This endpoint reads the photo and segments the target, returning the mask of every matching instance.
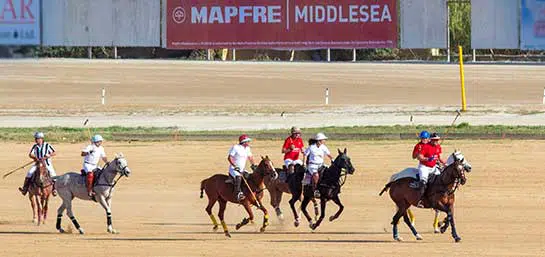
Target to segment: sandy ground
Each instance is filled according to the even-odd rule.
[[[367,125],[410,124],[411,114],[416,124],[451,124],[455,110],[460,108],[460,93],[458,65],[358,63],[278,63],[151,61],[129,60],[0,60],[0,127],[26,126],[79,126],[88,117],[94,126],[175,126],[189,130],[218,129],[261,129],[290,127],[294,122],[306,127]],[[541,104],[545,75],[545,66],[483,65],[466,65],[467,100],[470,110],[459,120],[475,124],[545,125],[545,107]],[[325,88],[330,88],[330,105],[324,106]],[[102,106],[100,102],[102,88],[106,88],[106,105]]]
[[[124,152],[134,174],[128,179],[121,180],[114,198],[113,216],[114,226],[122,233],[118,235],[106,235],[105,214],[99,205],[91,202],[75,201],[73,210],[87,234],[57,234],[54,228],[55,212],[61,200],[52,198],[49,223],[39,227],[32,224],[29,202],[16,189],[23,180],[23,171],[0,182],[0,192],[3,199],[0,203],[0,256],[50,256],[54,255],[81,256],[368,256],[545,256],[545,217],[544,174],[542,170],[545,142],[541,141],[456,141],[446,142],[444,149],[461,148],[474,167],[473,172],[468,175],[468,183],[458,192],[455,213],[459,232],[464,241],[456,245],[449,234],[432,234],[432,212],[428,210],[416,210],[417,228],[426,240],[416,242],[405,225],[399,227],[406,242],[392,242],[390,221],[395,209],[388,196],[379,197],[378,193],[392,172],[414,164],[409,155],[413,141],[351,142],[328,142],[330,149],[346,146],[357,172],[349,178],[341,196],[346,208],[340,219],[332,223],[326,221],[314,234],[305,226],[294,228],[287,201],[282,204],[288,222],[282,226],[274,216],[267,232],[263,234],[255,233],[263,215],[258,213],[257,224],[235,231],[233,226],[245,216],[242,207],[230,203],[227,208],[226,219],[234,237],[227,240],[222,233],[215,233],[205,212],[206,200],[198,198],[199,183],[203,178],[226,169],[225,154],[231,142],[132,143],[106,143],[106,149],[110,156],[115,152]],[[55,167],[60,174],[80,167],[79,144],[56,144],[59,154],[55,161]],[[30,144],[3,144],[4,151],[0,158],[4,171],[13,168],[24,162]],[[256,141],[253,148],[254,155],[273,155],[275,164],[280,165],[279,141]],[[328,204],[327,214],[333,213],[337,208]],[[63,225],[69,227],[69,221],[65,217]]]

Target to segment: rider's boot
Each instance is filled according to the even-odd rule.
[[[30,181],[30,178],[26,178],[25,176],[24,184],[23,187],[19,187],[19,191],[24,195],[26,195],[27,194]]]
[[[424,180],[420,180],[419,183],[419,193],[420,199],[417,205],[417,207],[423,208],[424,207],[423,203],[423,199],[424,199],[427,186],[427,182]]]
[[[241,190],[242,177],[240,176],[235,176],[234,179],[235,190],[235,194],[237,198],[238,201],[242,201],[245,198],[243,192]]]
[[[95,193],[93,190],[93,183],[94,173],[92,172],[90,172],[86,174],[86,186],[89,198],[90,197],[94,197]]]

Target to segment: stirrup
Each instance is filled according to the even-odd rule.
[[[237,200],[240,201],[244,200],[245,199],[245,195],[241,192],[237,193]]]
[[[320,198],[321,196],[321,194],[319,190],[317,189],[315,190],[314,191],[314,198]]]

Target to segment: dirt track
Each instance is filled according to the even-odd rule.
[[[26,198],[22,197],[16,189],[22,181],[22,172],[1,181],[0,190],[3,199],[0,203],[1,214],[0,219],[0,256],[60,255],[80,256],[336,256],[545,256],[545,217],[545,196],[543,186],[545,176],[542,169],[545,141],[457,141],[445,144],[444,149],[461,148],[474,167],[467,184],[458,192],[455,213],[459,232],[463,239],[462,243],[454,244],[450,234],[438,235],[431,233],[432,211],[416,210],[417,228],[425,240],[419,243],[409,234],[406,225],[399,226],[406,243],[392,242],[390,221],[395,208],[387,196],[379,197],[378,192],[392,172],[414,164],[409,157],[412,141],[344,142],[340,145],[331,139],[330,149],[347,146],[357,170],[355,175],[349,178],[341,196],[346,208],[339,220],[333,223],[325,222],[316,233],[311,233],[307,227],[294,228],[291,223],[292,217],[286,201],[282,206],[288,220],[283,227],[272,214],[272,224],[265,234],[255,233],[263,215],[258,214],[257,225],[243,228],[240,232],[234,231],[234,225],[244,217],[242,208],[229,203],[226,218],[234,238],[227,240],[222,233],[213,233],[204,209],[207,201],[198,198],[199,183],[203,178],[226,169],[224,156],[231,142],[197,142],[138,144],[105,144],[109,156],[121,151],[126,155],[133,173],[132,177],[121,181],[114,197],[113,217],[114,225],[122,234],[116,235],[105,234],[105,213],[98,204],[76,201],[74,205],[75,215],[88,234],[57,234],[54,228],[54,218],[59,199],[52,199],[49,223],[40,227],[31,224],[30,207]],[[78,155],[81,145],[64,144],[56,146],[60,156],[54,160],[58,174],[79,168],[80,162]],[[0,155],[3,170],[21,165],[28,150],[29,144],[3,144],[3,149],[11,149]],[[274,157],[275,164],[280,165],[279,141],[254,143],[254,155],[268,154]],[[332,213],[336,208],[329,204],[327,213]],[[69,226],[69,220],[64,218],[64,227]]]
[[[52,60],[2,60],[0,66],[0,127],[26,126],[80,126],[85,117],[90,117],[94,126],[176,126],[188,130],[211,129],[253,129],[284,128],[296,123],[309,127],[334,126],[409,124],[410,114],[414,115],[416,124],[451,124],[455,109],[460,108],[460,94],[458,65],[357,63],[252,63],[119,60]],[[466,65],[467,100],[470,111],[460,121],[476,124],[545,125],[545,108],[541,105],[545,66],[483,65]],[[323,106],[325,87],[331,89],[330,106]],[[102,87],[106,88],[106,106],[99,105]]]

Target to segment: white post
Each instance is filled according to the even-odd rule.
[[[232,52],[232,60],[235,61],[236,61],[236,49],[233,49]]]
[[[328,105],[329,103],[329,88],[326,88],[325,93],[325,105]]]
[[[543,100],[543,104],[545,104],[545,86],[544,89]]]
[[[88,58],[91,59],[92,59],[92,48],[90,45],[88,48]]]
[[[476,62],[476,49],[473,49],[472,53],[473,57],[473,62]]]
[[[106,93],[105,88],[102,88],[102,97],[101,101],[102,105],[105,105],[105,91]]]
[[[327,48],[327,62],[330,62],[331,60],[331,53],[330,48]]]
[[[355,62],[357,61],[356,50],[354,47],[353,52],[353,57],[352,61]]]
[[[114,50],[113,48],[114,52],[114,59],[118,59],[118,51],[117,46],[114,46]]]
[[[210,61],[211,59],[211,49],[207,49],[207,60]]]

